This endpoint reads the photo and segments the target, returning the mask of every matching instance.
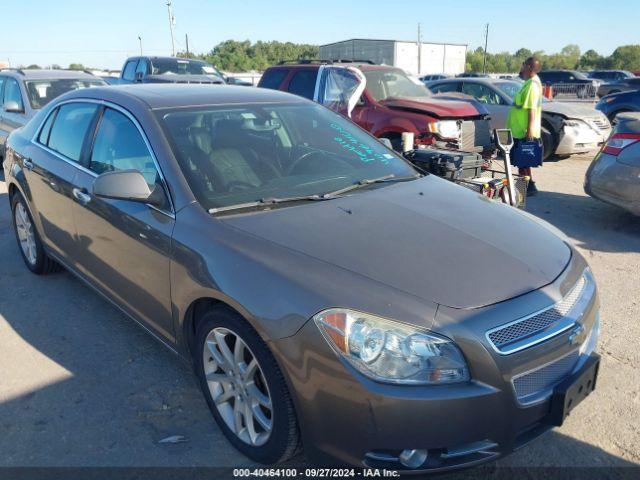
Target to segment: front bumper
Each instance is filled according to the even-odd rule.
[[[332,351],[313,322],[308,322],[295,336],[275,341],[274,350],[287,379],[296,406],[305,452],[312,462],[327,465],[350,465],[403,470],[398,458],[403,450],[429,450],[427,462],[412,471],[441,471],[472,466],[504,456],[522,447],[555,425],[551,409],[551,393],[525,405],[518,401],[512,379],[517,375],[564,356],[579,347],[572,344],[569,331],[524,351],[505,356],[492,351],[482,342],[454,338],[467,359],[473,380],[466,383],[437,386],[401,386],[374,382],[363,376]],[[598,304],[596,293],[579,321],[590,332],[597,316]],[[568,376],[580,375],[589,361],[588,351],[578,359]]]
[[[590,126],[586,124],[576,127],[564,125],[559,135],[558,142],[555,153],[558,155],[569,155],[581,153],[586,153],[594,151],[601,147],[608,138],[611,133],[611,127],[602,129],[595,126]]]
[[[640,215],[640,168],[618,162],[616,157],[601,152],[593,161],[586,173],[584,187],[586,193],[595,198],[609,204],[620,207],[636,215]]]

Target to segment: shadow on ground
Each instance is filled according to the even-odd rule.
[[[569,236],[580,246],[586,249],[607,252],[640,252],[640,217],[635,216],[619,208],[605,204],[587,196],[564,193],[540,191],[538,195],[527,200],[527,211],[551,223]]]

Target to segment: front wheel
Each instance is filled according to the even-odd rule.
[[[24,261],[26,265],[33,273],[40,274],[45,274],[57,271],[62,267],[48,256],[43,247],[42,242],[33,222],[32,218],[25,201],[21,194],[17,193],[11,198],[11,208],[15,235]]]
[[[281,372],[272,354],[265,343],[247,322],[238,315],[226,308],[217,308],[204,315],[200,320],[196,335],[195,368],[204,396],[217,423],[229,441],[241,452],[254,461],[267,464],[279,463],[292,457],[300,448],[299,431],[292,400]]]

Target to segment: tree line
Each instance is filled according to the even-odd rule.
[[[545,69],[577,69],[581,70],[600,69],[623,69],[640,72],[640,45],[629,45],[617,47],[610,56],[602,56],[592,49],[582,53],[578,45],[566,45],[559,53],[547,54],[543,51],[532,51],[523,47],[515,52],[486,53],[486,71],[492,73],[518,72],[523,61],[528,57],[534,55],[539,57]],[[248,40],[243,41],[227,40],[215,46],[208,53],[178,52],[179,56],[201,59],[214,65],[221,70],[230,72],[261,71],[283,60],[314,59],[319,58],[319,47],[316,45],[274,41],[252,43]],[[484,50],[480,47],[474,50],[468,50],[466,58],[466,71],[483,72]],[[85,70],[81,63],[71,63],[68,68],[74,70]],[[39,65],[31,65],[25,68],[39,68]],[[51,68],[60,68],[57,64]]]
[[[578,45],[566,45],[559,53],[547,54],[543,51],[532,51],[523,47],[514,53],[505,52],[495,53],[487,53],[486,60],[486,72],[493,73],[501,73],[518,72],[523,61],[527,58],[534,55],[541,60],[543,69],[563,69],[582,70],[605,69],[620,69],[634,71],[640,71],[640,45],[627,45],[616,48],[610,56],[602,56],[592,49],[582,53]],[[466,58],[466,71],[483,72],[484,50],[479,46],[477,49],[468,51]]]

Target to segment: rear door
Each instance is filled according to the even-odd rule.
[[[34,140],[39,147],[33,150],[33,154],[24,170],[29,190],[31,211],[37,216],[46,240],[52,251],[74,268],[76,259],[73,253],[75,245],[75,228],[71,214],[73,203],[73,183],[77,174],[81,168],[81,158],[83,147],[88,141],[88,137],[98,110],[97,103],[72,102],[61,105],[50,113]]]
[[[150,326],[165,339],[174,340],[171,315],[170,279],[169,274],[171,237],[175,220],[167,190],[150,146],[137,122],[129,113],[114,106],[101,109],[92,145],[87,149],[85,168],[76,176],[75,189],[79,193],[73,208],[73,213],[78,239],[79,270],[126,311]],[[151,189],[158,188],[162,190],[167,201],[163,209],[136,202],[101,198],[92,194],[93,181],[100,173],[130,169],[137,170],[142,173]]]

